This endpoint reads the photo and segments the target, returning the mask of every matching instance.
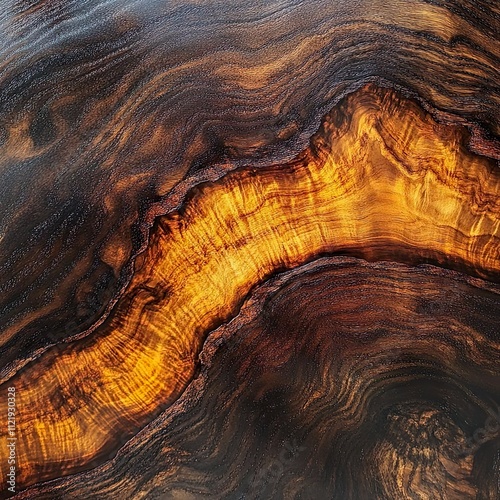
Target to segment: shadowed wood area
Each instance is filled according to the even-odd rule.
[[[235,319],[210,335],[201,356],[201,373],[178,401],[120,451],[115,459],[93,471],[30,490],[22,498],[114,498],[124,494],[128,498],[300,498],[312,500],[326,498],[496,498],[496,484],[500,477],[496,459],[500,445],[500,375],[497,364],[500,353],[500,286],[430,266],[415,268],[386,262],[374,264],[350,258],[337,257],[317,261],[275,278],[254,292]]]
[[[0,15],[0,339],[0,413],[6,415],[12,386],[16,393],[15,453],[16,489],[20,498],[201,498],[473,498],[500,499],[498,285],[500,278],[500,152],[498,111],[500,102],[500,8],[498,2],[439,1],[261,2],[59,1],[35,2],[7,0]],[[5,484],[9,468],[8,425],[0,426],[0,499],[10,495]]]

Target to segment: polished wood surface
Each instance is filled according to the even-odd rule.
[[[477,431],[498,402],[498,282],[500,278],[500,189],[498,4],[487,2],[391,2],[313,3],[178,3],[143,5],[137,2],[40,3],[12,2],[0,19],[5,38],[0,86],[1,268],[0,408],[6,415],[9,386],[16,388],[16,480],[20,498],[116,498],[122,490],[125,498],[240,498],[368,498],[495,498],[496,471],[487,462],[499,448],[498,432],[471,449],[468,435]],[[270,376],[270,394],[265,383],[258,398],[270,420],[255,426],[269,434],[266,446],[238,428],[256,372],[246,372],[248,366]],[[294,465],[281,461],[275,391],[287,393],[283,416],[301,423]],[[269,318],[269,305],[283,272],[296,288],[283,310],[291,313]],[[226,328],[236,340],[247,330],[253,344],[222,344],[230,352],[225,359],[213,342]],[[233,459],[219,428],[230,417],[225,433],[233,432],[246,454]],[[213,447],[213,454],[181,449],[176,434],[190,442]],[[272,481],[255,479],[268,463],[286,471]],[[0,472],[7,474],[9,449],[0,447]],[[373,359],[358,375],[357,355]],[[311,324],[309,341],[293,323]],[[156,432],[166,436],[163,448],[155,448]],[[275,384],[271,380],[284,364],[290,365]],[[252,310],[252,321],[243,323],[242,310]],[[228,371],[236,398],[228,397]],[[216,479],[220,466],[232,479]],[[384,348],[393,357],[385,367]],[[3,426],[0,439],[4,443],[9,431]],[[289,382],[293,365],[300,373]],[[319,350],[308,353],[308,342]]]

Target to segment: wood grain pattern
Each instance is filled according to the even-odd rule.
[[[455,450],[482,425],[492,403],[498,404],[498,290],[500,271],[499,4],[487,1],[291,2],[120,2],[29,2],[9,0],[0,16],[0,206],[0,411],[6,415],[8,387],[17,387],[17,487],[23,498],[114,498],[121,489],[126,498],[240,498],[315,498],[376,496],[384,498],[496,498],[498,436],[493,434],[465,457]],[[249,453],[228,460],[229,444],[208,430],[224,424],[230,399],[219,398],[231,372],[238,405],[249,395],[244,372],[251,365],[271,372],[285,362],[306,370],[284,390],[290,401],[284,414],[314,432],[300,435],[306,449],[294,473],[281,475],[267,490],[254,475],[270,466],[284,469],[280,433],[269,433],[267,444],[234,431]],[[260,287],[251,306],[252,355],[237,344],[227,367],[209,347],[210,382],[199,356],[205,341],[216,328],[234,318],[255,287]],[[288,275],[299,291],[311,285],[310,294],[293,292],[285,311],[297,302],[296,320],[318,323],[309,340],[325,353],[318,359],[283,316],[268,324],[267,301],[274,275],[297,267]],[[320,256],[340,254],[386,264],[378,265],[356,260],[330,260],[323,280],[312,273]],[[187,452],[181,461],[177,434],[189,442],[213,446],[213,454]],[[333,332],[305,312],[337,318],[336,345],[324,336]],[[197,428],[181,430],[195,420],[194,400],[211,412]],[[447,305],[438,288],[459,291],[461,310]],[[364,352],[375,363],[355,380],[357,354]],[[163,449],[144,440],[152,428],[167,438]],[[261,389],[262,411],[273,415],[274,396]],[[280,361],[276,335],[294,351]],[[340,305],[332,305],[323,294],[338,287]],[[5,477],[9,450],[1,446],[0,473]],[[456,273],[400,266],[394,261],[411,266],[432,264]],[[384,368],[383,345],[398,359]],[[380,326],[381,316],[395,319],[392,327]],[[235,406],[232,420],[245,413],[245,405]],[[430,396],[405,398],[405,389]],[[236,320],[232,336],[248,327]],[[229,476],[218,480],[216,461]],[[426,425],[436,430],[433,438],[423,436]],[[416,330],[419,341],[412,347],[409,332]],[[127,441],[126,451],[106,464]],[[324,388],[325,380],[337,380],[332,390]],[[369,435],[380,424],[385,434]],[[326,360],[345,368],[334,372]],[[355,336],[367,334],[366,346]]]
[[[398,258],[413,263],[432,261],[498,279],[500,227],[500,175],[487,160],[470,154],[460,146],[464,131],[438,125],[412,102],[398,97],[394,92],[368,86],[346,99],[329,115],[308,149],[292,163],[259,169],[241,169],[214,183],[195,188],[181,210],[158,220],[147,251],[138,258],[133,280],[107,320],[90,338],[44,354],[8,383],[18,389],[20,405],[27,410],[18,426],[20,444],[19,459],[19,484],[30,484],[31,478],[50,479],[63,468],[69,474],[108,452],[120,435],[131,435],[180,394],[195,373],[196,361],[206,332],[232,315],[252,287],[279,269],[295,267],[319,255],[333,252],[352,253],[372,259]],[[101,422],[96,428],[89,432],[89,422]],[[3,451],[0,462],[8,463]]]
[[[211,333],[201,356],[200,374],[179,400],[121,450],[115,459],[92,471],[29,490],[22,498],[116,498],[123,494],[128,498],[304,498],[476,498],[495,498],[498,473],[496,454],[500,445],[500,375],[498,370],[500,318],[500,286],[430,266],[411,267],[387,262],[372,264],[352,258],[321,259],[274,278],[253,292],[235,319]],[[486,442],[473,443],[474,432],[485,425],[494,414],[497,432],[486,434]]]
[[[241,164],[270,164],[290,159],[304,149],[323,117],[344,94],[372,80],[384,81],[419,97],[435,112],[467,124],[477,137],[498,138],[499,74],[499,10],[496,1],[413,1],[410,8],[405,1],[295,2],[187,2],[148,2],[148,6],[129,0],[119,6],[110,0],[55,2],[8,1],[0,16],[3,38],[0,81],[1,195],[1,234],[0,251],[2,331],[0,348],[3,376],[9,376],[17,365],[54,342],[89,331],[131,277],[131,259],[145,244],[153,214],[166,212],[161,206],[180,179],[187,178],[186,184],[198,183],[214,173],[204,171],[218,165],[220,174]]]

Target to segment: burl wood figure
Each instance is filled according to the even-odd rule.
[[[1,0],[0,13],[0,498],[63,500],[195,499],[410,500],[500,499],[500,2],[496,0],[205,0]]]

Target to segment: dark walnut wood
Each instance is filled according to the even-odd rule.
[[[238,3],[128,2],[10,2],[0,17],[3,36],[0,88],[0,411],[7,416],[8,387],[16,387],[16,490],[21,498],[303,498],[498,498],[499,325],[500,235],[499,49],[500,9],[495,2],[355,2]],[[8,448],[0,446],[1,478],[8,472]],[[4,444],[9,428],[2,426],[0,440]]]

